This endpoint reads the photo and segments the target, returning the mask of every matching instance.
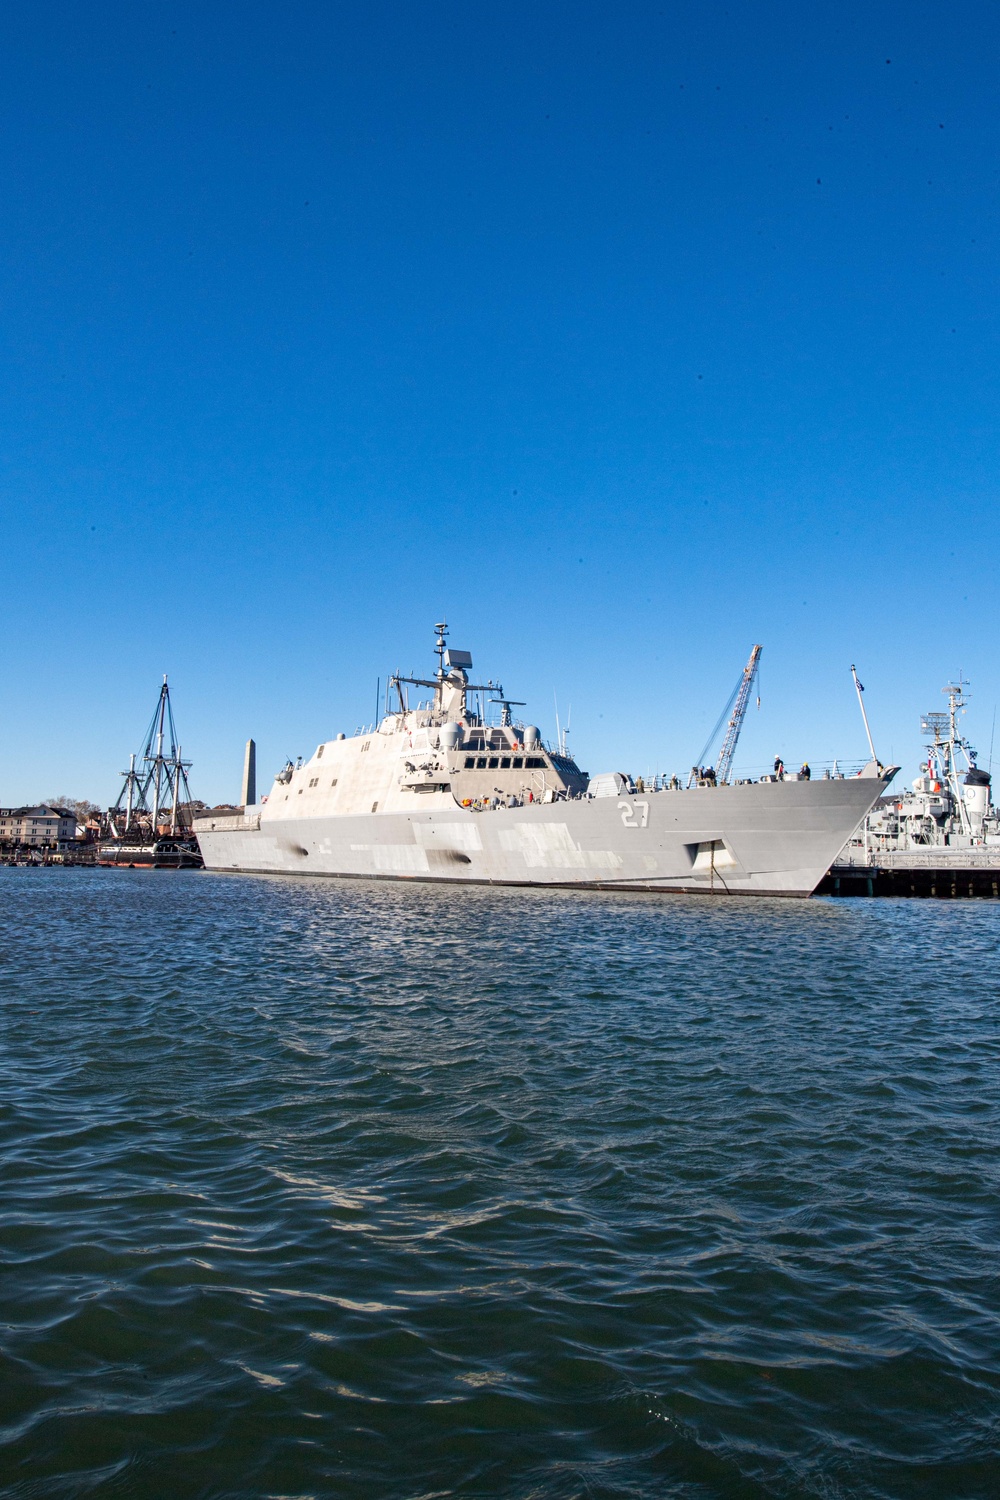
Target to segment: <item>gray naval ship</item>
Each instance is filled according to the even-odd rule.
[[[538,728],[518,720],[499,683],[471,683],[472,656],[447,646],[445,625],[437,626],[437,670],[432,678],[390,677],[384,716],[368,730],[323,742],[306,763],[286,764],[259,803],[250,788],[242,815],[205,817],[194,824],[206,866],[213,871],[263,872],[632,891],[809,896],[895,774],[873,759],[854,777],[771,776],[730,784],[729,766],[760,650],[750,658],[716,771],[699,775],[683,788],[676,777],[647,783],[616,772],[590,777],[577,766],[562,736],[556,749],[542,741]],[[411,688],[430,694],[411,704]]]
[[[912,782],[912,790],[880,800],[834,863],[839,872],[868,868],[892,872],[929,870],[1000,871],[1000,810],[991,800],[991,773],[979,767],[977,752],[960,728],[959,719],[967,710],[969,682],[960,678],[941,689],[948,701],[947,711],[932,711],[921,716],[920,725],[925,744],[920,773]]]

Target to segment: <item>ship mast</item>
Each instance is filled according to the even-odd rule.
[[[177,835],[180,803],[192,801],[187,776],[191,762],[184,760],[177,739],[170,701],[168,681],[165,674],[156,707],[145,737],[144,748],[138,755],[131,755],[129,770],[123,773],[124,784],[109,814],[109,823],[113,836],[122,837],[130,833],[137,824],[155,840],[161,809],[170,808],[169,834]],[[141,770],[136,767],[137,759],[141,764]]]
[[[126,833],[131,828],[133,809],[133,795],[136,785],[135,760],[134,752],[130,757],[130,767],[128,773],[123,773],[126,777],[127,802],[126,806],[125,829]]]
[[[443,621],[434,625],[437,633],[435,647],[435,651],[438,657],[438,666],[436,675],[438,686],[436,707],[440,707],[442,693],[441,686],[445,678],[444,663],[444,658],[446,650],[446,637],[448,633],[447,623]]]
[[[959,674],[958,681],[941,689],[948,699],[948,712],[930,712],[921,716],[921,730],[931,741],[927,770],[930,775],[932,765],[937,768],[935,772],[947,785],[962,831],[972,834],[972,822],[964,799],[958,763],[958,751],[964,753],[969,768],[975,764],[975,752],[958,729],[958,715],[965,711],[967,700],[965,689],[969,683]]]
[[[947,778],[953,801],[958,810],[963,831],[971,835],[972,829],[971,820],[962,792],[957,763],[957,750],[964,750],[968,765],[972,763],[967,742],[958,730],[957,721],[958,714],[965,711],[967,701],[964,689],[968,684],[959,671],[958,683],[950,683],[942,690],[948,697],[948,725],[949,733]]]
[[[407,684],[435,689],[433,711],[439,718],[446,710],[445,688],[456,690],[457,696],[449,705],[450,711],[458,717],[464,717],[467,712],[467,695],[474,693],[500,695],[490,700],[510,705],[517,701],[504,699],[502,684],[490,680],[483,684],[470,683],[466,675],[472,664],[471,653],[448,648],[446,640],[448,629],[446,622],[440,622],[435,625],[436,636],[435,651],[438,657],[438,665],[434,679],[426,679],[395,673],[388,678],[386,694],[395,689],[398,696],[400,714],[404,716],[410,711],[403,684]]]
[[[167,678],[165,673],[161,690],[158,708],[158,722],[155,758],[153,762],[153,785],[154,789],[153,798],[152,818],[154,829],[157,825],[160,806],[161,788],[161,783],[163,771],[163,750],[165,701],[168,696]]]

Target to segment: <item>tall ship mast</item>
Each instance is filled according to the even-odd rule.
[[[99,864],[159,868],[184,868],[201,866],[202,860],[190,824],[191,797],[187,774],[192,762],[183,758],[171,707],[168,680],[164,674],[157,703],[139,754],[131,754],[128,771],[122,771],[123,785],[115,803],[106,814],[97,856]]]
[[[784,774],[729,780],[732,757],[754,681],[760,650],[756,647],[735,691],[720,766],[724,776],[699,772],[694,785],[683,787],[678,777],[641,779],[613,770],[590,776],[569,752],[562,733],[554,746],[516,713],[525,706],[493,679],[472,681],[472,654],[449,646],[444,621],[435,632],[436,671],[426,677],[391,674],[379,720],[349,736],[342,732],[318,745],[311,756],[281,766],[268,793],[236,815],[204,815],[193,823],[208,869],[634,891],[808,896],[896,773],[871,757],[853,777],[839,772]]]

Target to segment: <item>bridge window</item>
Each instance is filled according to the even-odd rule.
[[[511,764],[511,759],[509,756],[501,757],[500,764],[500,768],[505,769],[510,768]]]
[[[523,765],[523,757],[519,756],[514,756],[512,762],[513,768],[520,769]]]
[[[489,756],[488,768],[493,769],[497,769],[499,762],[499,758],[496,756]]]
[[[525,757],[525,767],[529,769],[542,769],[546,766],[544,759],[540,757],[529,757]]]
[[[470,770],[475,768],[476,760],[474,756],[466,756],[464,764],[464,769]]]
[[[477,758],[476,766],[477,764],[477,769],[485,769],[487,764],[485,756],[481,756]]]

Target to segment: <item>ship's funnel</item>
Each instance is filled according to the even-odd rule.
[[[977,832],[981,829],[983,821],[989,810],[990,804],[990,774],[976,767],[972,767],[964,779],[963,792],[963,799],[973,827]]]

